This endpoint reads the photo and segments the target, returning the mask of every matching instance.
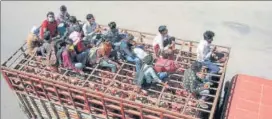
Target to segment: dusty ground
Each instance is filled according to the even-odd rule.
[[[271,41],[272,25],[271,21],[272,17],[272,2],[259,2],[253,1],[249,2],[214,2],[210,1],[202,2],[119,2],[54,2],[50,1],[42,2],[6,2],[1,2],[1,63],[9,57],[24,41],[28,33],[33,25],[40,25],[45,18],[48,11],[54,11],[56,14],[60,5],[64,4],[68,6],[68,10],[71,15],[75,15],[78,19],[85,20],[86,13],[93,13],[100,24],[106,24],[110,21],[116,21],[120,27],[155,33],[159,25],[164,24],[168,26],[170,33],[183,39],[199,41],[202,36],[202,33],[206,30],[212,30],[217,34],[213,43],[220,45],[228,46],[232,48],[231,55],[226,76],[226,79],[229,79],[236,74],[240,73],[253,75],[272,79],[272,55],[272,46]],[[16,101],[17,98],[11,92],[5,82],[1,80],[1,115],[2,119],[22,119],[24,116],[20,110]]]

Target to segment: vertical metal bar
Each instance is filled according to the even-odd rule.
[[[92,113],[91,108],[89,105],[89,102],[87,98],[86,92],[82,92],[84,93],[85,105],[89,112],[90,113]]]
[[[105,114],[107,119],[109,118],[108,115],[108,114],[105,103],[104,96],[101,95],[102,102],[104,111]]]
[[[126,119],[125,115],[123,102],[120,102],[121,109],[122,119]]]
[[[24,107],[22,107],[26,109],[25,110],[27,114],[29,117],[30,118],[35,117],[35,113],[34,115],[33,112],[31,112],[29,108],[31,107],[28,107],[26,103],[24,102],[23,98],[22,98],[20,93],[16,92],[16,94],[19,99],[21,103]]]
[[[50,99],[46,92],[44,88],[44,84],[42,83],[40,79],[39,80],[39,84],[41,84],[42,89],[48,101],[50,101]]]
[[[21,97],[25,102],[29,108],[31,113],[32,113],[33,117],[36,117],[36,115],[33,109],[29,103],[29,102],[25,96],[25,95],[22,94]]]
[[[56,86],[53,86],[56,94],[58,98],[60,104],[63,104],[60,97],[58,92]]]
[[[73,99],[72,94],[70,89],[68,89],[69,94],[70,98],[70,99],[72,102],[74,108],[76,112],[79,119],[81,118],[80,115],[77,110],[76,107],[75,103]]]
[[[143,119],[144,119],[142,106],[139,106],[140,112],[140,118]]]
[[[160,119],[163,119],[164,115],[163,117],[163,112],[161,112],[160,115]]]
[[[58,119],[60,119],[60,118],[56,109],[54,105],[50,102],[49,102],[52,109],[55,115]]]
[[[38,107],[37,106],[36,102],[34,101],[33,97],[29,97],[29,98],[35,109],[38,113],[38,115],[39,115],[41,119],[43,119],[43,117]]]
[[[67,118],[70,119],[71,119],[70,115],[69,114],[67,107],[66,109],[62,104],[62,107],[65,113]]]
[[[50,114],[48,109],[45,105],[43,100],[40,99],[40,101],[42,105],[42,106],[44,109],[46,113],[49,118],[52,118],[51,114]]]

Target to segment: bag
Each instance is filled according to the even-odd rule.
[[[174,61],[169,60],[167,59],[163,59],[161,58],[157,60],[155,64],[154,69],[156,72],[171,72],[171,73],[176,71],[176,69],[177,69],[175,64]]]
[[[88,60],[90,64],[96,63],[97,57],[96,53],[98,52],[96,52],[98,48],[96,47],[92,48],[91,48],[89,52],[89,55]]]
[[[75,48],[78,54],[79,53],[80,53],[85,50],[85,48],[84,44],[82,40],[81,40],[76,44],[76,48]]]
[[[133,81],[135,84],[141,88],[143,83],[144,83],[144,73],[147,69],[151,67],[149,64],[145,69],[144,66],[145,65],[143,65],[140,71],[136,73],[136,75]]]

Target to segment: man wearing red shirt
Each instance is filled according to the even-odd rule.
[[[154,68],[156,72],[164,72],[173,73],[177,71],[179,66],[177,66],[175,62],[173,61],[175,60],[169,60],[168,57],[169,53],[163,52],[161,53],[161,57],[157,59],[157,61],[155,63]]]
[[[57,27],[58,25],[56,20],[55,19],[54,13],[52,12],[48,12],[47,15],[47,19],[43,21],[42,26],[41,24],[40,38],[43,39],[44,39],[44,34],[45,32],[49,32],[50,34],[50,38],[52,38],[56,36],[57,36],[58,32],[57,31]]]

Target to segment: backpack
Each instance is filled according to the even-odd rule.
[[[136,73],[136,75],[133,81],[134,83],[135,84],[139,87],[141,88],[143,83],[144,83],[144,73],[147,69],[151,67],[149,64],[145,69],[144,66],[145,65],[143,65],[140,71]]]
[[[92,48],[89,50],[89,55],[88,59],[89,63],[93,63],[94,60],[97,60],[97,56],[96,53],[98,52],[96,52],[98,48],[96,47]]]
[[[175,72],[177,68],[176,67],[175,63],[172,61],[170,61],[166,59],[158,59],[155,64],[154,68],[156,72]],[[163,64],[162,61],[165,61]]]

